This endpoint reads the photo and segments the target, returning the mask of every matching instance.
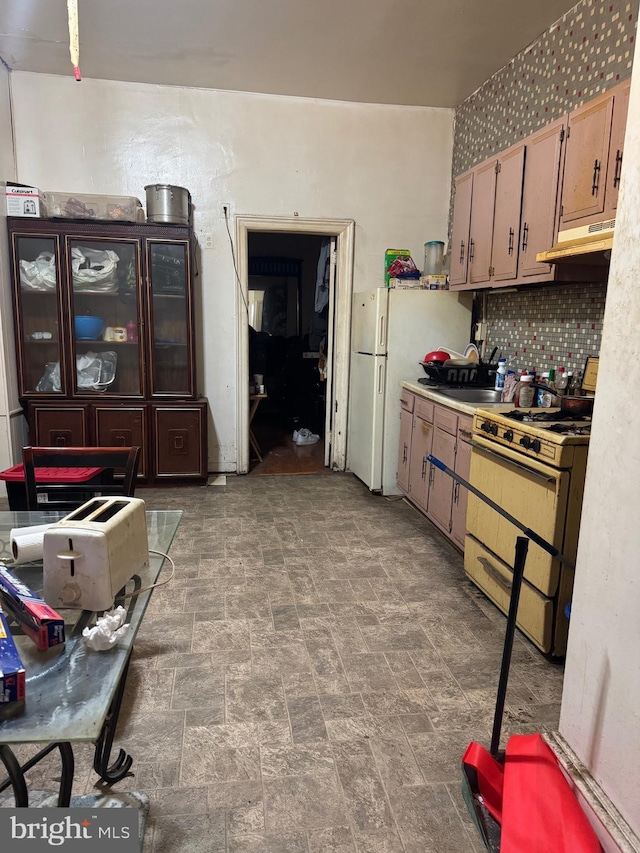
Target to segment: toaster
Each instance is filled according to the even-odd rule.
[[[93,498],[45,530],[43,542],[43,596],[46,602],[54,607],[103,611],[111,608],[117,593],[149,560],[145,504],[140,498],[118,497]]]

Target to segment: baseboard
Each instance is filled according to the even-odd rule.
[[[556,732],[542,734],[544,738],[557,757],[561,767],[597,835],[605,853],[640,853],[640,840],[587,769],[581,762],[563,737]]]

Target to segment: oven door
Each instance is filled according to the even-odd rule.
[[[562,551],[570,481],[570,471],[556,469],[478,436],[474,436],[469,480],[472,485],[513,516]],[[509,566],[513,565],[516,537],[522,533],[506,519],[470,492],[467,513],[467,532]],[[557,594],[560,575],[560,562],[534,543],[530,541],[524,576],[525,580],[546,596],[552,598]]]

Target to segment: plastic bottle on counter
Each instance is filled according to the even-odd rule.
[[[495,390],[502,390],[504,387],[507,370],[506,365],[506,358],[499,358],[497,370],[495,378]]]
[[[566,394],[569,382],[569,375],[565,371],[565,367],[559,367],[555,382],[555,390],[557,395],[561,396]]]
[[[533,376],[525,373],[520,378],[520,380],[516,394],[516,406],[519,408],[530,408],[534,406],[535,394],[535,390],[533,387]]]
[[[545,390],[539,387],[536,391],[536,404],[541,407],[545,406],[544,405],[543,399],[545,392]],[[549,385],[549,378],[550,374],[547,370],[541,373],[541,383],[547,386]]]

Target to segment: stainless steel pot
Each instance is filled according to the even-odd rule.
[[[182,187],[171,185],[154,184],[145,186],[147,214],[147,221],[159,223],[165,223],[190,224],[191,216],[191,197],[189,191]]]

